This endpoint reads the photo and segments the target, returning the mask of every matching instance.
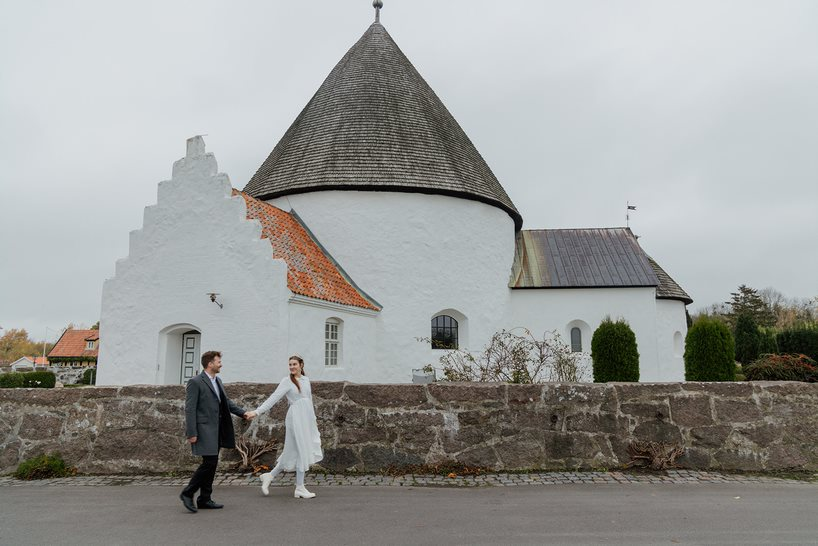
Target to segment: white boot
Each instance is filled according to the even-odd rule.
[[[261,480],[262,482],[261,489],[264,496],[269,496],[269,487],[272,481],[272,473],[268,472],[261,475]]]
[[[294,497],[297,498],[312,498],[316,496],[316,494],[308,491],[305,486],[298,486],[295,488]]]

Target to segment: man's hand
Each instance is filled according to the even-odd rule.
[[[187,440],[190,444],[194,444],[197,443],[198,437],[196,436],[191,437],[187,438]]]
[[[244,417],[246,420],[250,421],[258,415],[257,412],[253,411],[247,411],[249,412],[245,412]]]

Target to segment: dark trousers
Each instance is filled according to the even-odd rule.
[[[213,484],[218,462],[218,454],[211,456],[202,456],[202,462],[193,475],[189,483],[183,491],[183,495],[193,498],[196,492],[200,491],[199,501],[205,502],[211,499]]]

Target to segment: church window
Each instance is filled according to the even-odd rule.
[[[576,327],[573,327],[570,332],[571,344],[571,348],[572,352],[582,352],[582,336],[580,328]]]
[[[458,322],[453,317],[446,315],[441,315],[433,318],[431,322],[431,343],[433,349],[458,349]]]
[[[325,326],[325,366],[338,366],[339,362],[341,335],[341,325],[340,320],[332,318],[326,321]]]

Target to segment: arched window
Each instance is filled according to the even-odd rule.
[[[582,352],[582,335],[581,331],[579,327],[574,327],[570,330],[571,348],[572,352]]]
[[[431,343],[433,349],[458,349],[458,322],[453,317],[446,315],[440,315],[433,318],[431,322]]]
[[[341,336],[342,332],[341,327],[342,325],[340,320],[335,318],[329,318],[325,324],[325,366],[339,366],[341,350]]]

